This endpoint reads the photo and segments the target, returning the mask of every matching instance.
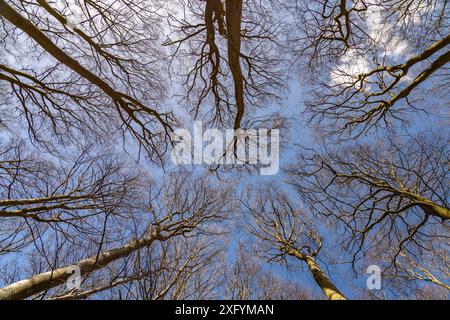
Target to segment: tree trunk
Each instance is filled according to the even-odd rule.
[[[305,256],[305,260],[313,276],[315,281],[319,286],[329,300],[347,300],[345,297],[337,288],[321,269],[313,257],[309,256]]]
[[[155,237],[147,237],[140,240],[134,240],[130,242],[122,247],[114,248],[95,256],[82,260],[75,264],[59,268],[52,271],[41,273],[30,278],[23,280],[17,282],[0,289],[0,300],[15,300],[29,298],[29,297],[62,284],[70,277],[69,268],[75,266],[79,266],[81,277],[87,274],[100,269],[112,262],[127,256],[136,251],[142,248],[150,246],[156,239]]]
[[[240,63],[241,41],[241,29],[242,7],[242,0],[226,0],[226,21],[227,25],[228,57],[229,66],[233,77],[235,96],[237,111],[234,126],[235,131],[240,128],[242,119],[244,114],[244,87],[242,70]]]

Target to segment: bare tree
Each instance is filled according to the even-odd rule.
[[[101,154],[92,147],[86,148],[69,160],[73,153],[66,154],[66,158],[56,158],[50,155],[38,156],[33,149],[23,141],[12,139],[11,142],[3,144],[0,156],[0,219],[5,226],[0,233],[0,254],[15,252],[31,243],[36,242],[38,237],[46,237],[51,230],[68,236],[73,232],[88,238],[96,236],[102,232],[102,226],[96,224],[109,216],[125,216],[133,210],[133,205],[140,190],[143,176],[138,169],[128,168],[127,163],[111,153]]]
[[[381,265],[384,279],[383,293],[368,293],[360,286],[348,295],[382,299],[393,297],[440,298],[448,295],[449,154],[447,132],[449,38],[448,29],[449,13],[447,1],[439,0],[132,0],[92,0],[50,1],[0,0],[0,255],[0,299],[143,299],[147,300],[228,298],[237,299],[311,299],[309,290],[279,275],[260,261],[282,262],[311,276],[313,287],[320,288],[327,299],[347,299],[338,287],[347,277],[337,263],[350,263],[355,273],[368,262]],[[230,240],[228,218],[236,219],[233,188],[240,189],[239,171],[257,169],[262,159],[251,159],[247,142],[256,140],[256,128],[286,129],[290,123],[285,112],[273,112],[274,103],[280,107],[293,75],[301,81],[308,124],[319,136],[313,150],[302,149],[298,160],[289,168],[285,193],[277,186],[250,187],[241,202],[251,244],[238,244],[234,261],[225,254]],[[153,165],[164,167],[167,149],[179,139],[171,135],[175,126],[200,118],[206,127],[234,128],[235,136],[222,151],[222,160],[234,153],[239,163],[214,165],[207,169],[218,176],[202,176],[198,171],[162,172]],[[437,128],[443,122],[441,133],[397,134],[407,123],[430,118],[429,127]],[[267,142],[257,139],[260,147],[277,145],[271,134]],[[333,250],[341,252],[335,259],[329,256],[331,238]],[[79,270],[79,284],[67,286]],[[223,172],[232,172],[229,181],[219,180]],[[292,201],[295,190],[302,203]],[[321,238],[327,226],[333,233]],[[424,131],[422,122],[411,129]],[[339,273],[335,282],[329,270]],[[142,150],[151,162],[140,158]],[[187,110],[173,104],[183,102]]]
[[[368,264],[375,264],[384,268],[382,271],[382,278],[383,292],[389,293],[389,296],[397,298],[420,299],[445,299],[448,294],[450,288],[448,282],[448,241],[443,241],[438,238],[431,237],[421,244],[421,250],[411,247],[397,254],[398,246],[392,243],[381,244],[373,248],[366,254],[365,259]],[[394,258],[396,263],[392,265]]]
[[[274,187],[269,187],[264,190],[260,190],[258,195],[253,203],[244,205],[253,219],[248,226],[249,232],[261,242],[261,247],[259,251],[270,261],[286,261],[287,256],[293,257],[305,264],[313,277],[316,285],[320,288],[328,299],[333,300],[345,300],[345,297],[330,279],[319,265],[317,261],[317,257],[322,249],[322,240],[315,229],[313,224],[306,220],[306,216],[300,209],[296,208],[291,203],[287,195]]]
[[[412,281],[430,283],[442,288],[446,290],[446,292],[450,291],[450,285],[446,281],[449,277],[449,272],[447,264],[448,260],[446,252],[439,253],[434,256],[430,255],[427,260],[430,260],[425,267],[426,262],[423,258],[419,260],[412,256],[402,252],[400,254],[397,272],[394,275],[394,277],[400,277],[407,281]],[[438,269],[443,269],[442,271]]]
[[[133,210],[134,214],[121,224],[117,222],[110,224],[104,223],[104,232],[92,240],[79,241],[78,246],[70,246],[74,241],[60,241],[64,248],[57,248],[57,257],[44,256],[41,263],[46,261],[51,264],[51,270],[32,275],[28,278],[8,285],[0,290],[0,298],[5,299],[42,298],[52,293],[53,287],[60,290],[70,276],[73,267],[79,268],[81,277],[85,278],[113,263],[124,263],[133,255],[144,249],[154,246],[158,243],[163,243],[175,237],[195,238],[201,236],[222,234],[222,230],[214,226],[215,222],[223,221],[230,214],[230,191],[221,187],[215,186],[205,179],[199,178],[190,179],[187,174],[170,174],[165,180],[163,184],[152,188],[149,196],[147,205],[136,203],[130,205],[135,205],[138,210]],[[178,264],[178,276],[173,274],[160,287],[173,285],[181,285],[181,276],[186,277],[183,270],[194,267],[189,264],[183,269]],[[200,246],[193,257],[178,257],[189,263],[193,258],[200,259],[213,255],[211,253],[203,255],[201,250],[206,250],[205,246]],[[134,278],[140,276],[141,271],[129,276]],[[164,260],[165,249],[161,249],[159,252]],[[55,292],[56,296],[67,295],[60,292]],[[169,262],[163,267],[170,268]],[[140,197],[145,198],[145,194],[141,193]],[[54,245],[59,246],[58,241]],[[151,272],[149,267],[146,271]]]
[[[0,2],[0,11],[3,34],[2,51],[7,59],[0,62],[0,81],[10,84],[10,91],[2,95],[2,100],[22,114],[32,136],[39,141],[46,140],[41,128],[43,122],[59,137],[66,140],[77,133],[83,133],[86,139],[90,133],[109,135],[119,132],[124,138],[133,137],[154,161],[162,162],[161,156],[166,149],[172,125],[176,123],[171,113],[161,112],[159,106],[164,97],[164,78],[159,69],[163,63],[163,56],[153,44],[157,37],[158,25],[157,5],[149,6],[141,2],[117,1],[113,3],[85,0],[70,4],[63,1],[59,7],[45,0],[32,3],[26,1]],[[28,65],[7,65],[8,60],[23,60],[19,53],[25,53],[37,60],[46,59],[47,63]]]
[[[354,254],[353,263],[367,252],[382,248],[389,248],[395,250],[391,257],[391,265],[395,265],[402,254],[417,254],[432,250],[431,238],[445,244],[448,240],[448,220],[450,212],[448,205],[448,144],[443,136],[422,134],[417,136],[387,138],[382,142],[367,144],[358,144],[336,150],[327,150],[322,153],[313,152],[311,156],[304,153],[300,161],[289,170],[291,177],[290,181],[297,189],[305,202],[312,211],[328,218],[330,223],[342,224],[346,228],[342,232],[342,243]]]
[[[219,244],[218,237],[205,236],[192,238],[176,238],[147,247],[139,251],[131,258],[120,264],[115,263],[107,266],[102,270],[90,276],[80,288],[62,292],[54,295],[49,299],[56,300],[63,300],[95,298],[152,300],[173,299],[204,299],[216,297],[220,279],[217,275],[218,271],[218,266],[221,261],[220,254],[223,249]]]
[[[438,101],[445,105],[448,101],[447,64],[450,58],[449,50],[450,38],[447,31],[448,10],[446,1],[373,1],[359,0],[301,1],[286,1],[285,7],[293,13],[296,23],[293,27],[291,42],[292,48],[299,56],[307,58],[300,61],[311,80],[311,90],[306,99],[306,112],[310,120],[328,134],[342,138],[357,137],[365,134],[375,128],[392,125],[399,120],[403,121],[408,119],[407,114],[421,112],[432,115],[435,111],[445,116],[441,107],[431,108]],[[431,100],[430,92],[434,92]]]
[[[235,300],[305,300],[310,299],[310,294],[298,284],[293,281],[286,280],[279,277],[271,270],[265,270],[261,264],[254,255],[253,247],[248,248],[249,244],[239,243],[236,253],[236,257],[234,263],[228,263],[224,276],[224,290],[225,298]]]
[[[284,86],[285,77],[282,72],[281,52],[277,49],[277,35],[281,32],[282,24],[269,13],[268,3],[259,1],[183,0],[174,2],[183,9],[168,15],[168,20],[170,33],[165,45],[173,47],[173,61],[178,76],[184,77],[188,102],[192,101],[191,111],[194,117],[201,115],[205,122],[231,126],[236,130],[247,125],[243,115],[250,115],[249,111],[266,101],[280,98],[279,92]],[[214,109],[201,110],[209,104],[214,105]]]

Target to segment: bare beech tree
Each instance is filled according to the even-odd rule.
[[[424,288],[429,292],[433,292],[435,295],[440,296],[440,299],[447,297],[450,290],[450,286],[448,282],[449,276],[447,251],[439,252],[435,250],[430,252],[425,256],[415,256],[401,252],[398,259],[397,268],[384,273],[384,276],[387,281],[397,292],[408,291],[410,295],[414,295],[419,297],[425,293]]]
[[[448,295],[448,241],[443,241],[439,236],[431,235],[427,238],[422,238],[419,246],[412,246],[398,254],[398,244],[402,239],[395,240],[392,236],[390,242],[386,241],[372,246],[359,258],[354,271],[358,274],[374,275],[373,271],[378,272],[374,267],[379,268],[380,274],[379,282],[372,282],[375,278],[371,278],[372,285],[376,284],[382,286],[374,290],[367,287],[354,286],[352,293],[358,293],[359,299],[374,299],[378,300],[397,299],[419,300],[428,299],[440,300],[445,299]],[[349,264],[352,252],[348,246],[344,246],[337,240],[334,250],[341,256],[340,261]],[[335,230],[342,230],[337,226],[330,226],[337,234],[338,239],[340,233]]]
[[[278,36],[282,30],[282,25],[279,19],[274,18],[274,13],[269,11],[268,2],[264,1],[180,0],[173,3],[184,8],[167,16],[170,33],[165,45],[173,47],[173,63],[176,67],[177,75],[185,78],[184,84],[191,111],[194,117],[201,115],[208,123],[226,125],[231,125],[236,130],[245,126],[244,115],[250,114],[249,110],[254,110],[256,106],[273,99],[278,100],[286,77],[283,72],[281,53],[277,48]],[[214,105],[214,109],[210,109],[208,104]]]
[[[147,204],[140,202],[128,204],[134,213],[122,221],[107,223],[106,218],[103,224],[103,232],[89,240],[75,234],[73,240],[67,242],[67,235],[58,241],[52,240],[51,245],[55,247],[40,258],[34,255],[31,259],[39,259],[31,265],[41,265],[45,268],[48,263],[50,271],[31,274],[28,278],[8,285],[0,290],[0,299],[46,298],[53,293],[57,297],[73,294],[61,292],[74,266],[80,269],[80,276],[86,279],[96,272],[114,263],[125,263],[141,250],[152,247],[178,237],[193,238],[219,234],[224,232],[214,224],[226,219],[230,212],[230,191],[219,186],[215,186],[206,179],[200,178],[191,178],[186,174],[169,174],[162,185],[152,187],[149,196],[145,198],[145,193],[140,193],[138,199],[147,199]],[[173,272],[170,260],[174,259],[178,267],[174,266],[176,273],[165,277],[167,282],[160,282],[157,294],[163,295],[182,284],[180,279],[187,278],[201,258],[206,265],[206,258],[215,255],[210,252],[202,254],[202,250],[211,250],[203,245],[194,250],[196,254],[190,257],[179,251],[180,256],[167,257],[167,264],[161,264],[169,273]],[[144,265],[127,278],[141,279],[143,272],[153,273],[151,268]],[[167,249],[162,248],[157,252],[160,259],[166,259],[164,253]],[[109,282],[110,287],[114,287],[114,282]],[[124,269],[115,267],[117,272]],[[188,264],[182,269],[183,262]],[[85,291],[82,296],[89,296]],[[41,237],[38,242],[46,239]],[[185,288],[184,294],[188,294]],[[99,287],[98,283],[94,286]]]
[[[260,263],[256,259],[253,253],[253,249],[246,249],[247,244],[240,243],[237,249],[235,261],[226,268],[224,277],[225,297],[234,300],[306,300],[311,298],[307,290],[300,287],[297,283],[279,278],[270,270],[264,270]]]
[[[52,159],[50,155],[39,157],[24,141],[18,142],[14,141],[2,145],[2,151],[0,155],[0,218],[3,226],[0,232],[0,254],[14,252],[46,235],[51,229],[66,236],[75,231],[78,235],[82,234],[87,238],[96,236],[102,232],[102,227],[96,225],[97,220],[101,220],[110,215],[125,215],[129,213],[142,183],[139,170],[127,168],[126,162],[120,160],[112,154],[101,155],[92,148],[87,148],[70,160],[60,158]]]
[[[336,0],[322,1],[295,1],[288,1],[283,5],[294,14],[295,23],[290,41],[294,52],[307,59],[299,62],[305,66],[311,80],[311,91],[306,98],[306,111],[311,121],[327,133],[339,138],[357,137],[379,127],[393,124],[397,120],[406,120],[408,113],[420,111],[429,115],[436,111],[445,116],[442,107],[431,108],[433,105],[442,106],[448,103],[448,94],[447,64],[450,59],[449,49],[450,39],[448,32],[448,10],[447,1],[417,1],[413,0],[397,1]]]
[[[383,291],[370,293],[359,285],[344,287],[349,297],[442,299],[448,296],[449,192],[448,107],[450,46],[448,1],[444,0],[113,0],[0,0],[0,287],[0,299],[111,299],[152,300],[175,299],[310,299],[314,288],[320,289],[329,300],[344,300],[348,297],[337,288],[349,278],[338,264],[352,265],[355,277],[369,263],[382,267]],[[262,181],[255,179],[243,193],[240,206],[233,194],[245,187],[240,172],[262,166],[262,147],[287,147],[287,127],[301,125],[288,120],[296,100],[280,111],[291,79],[301,81],[306,125],[316,133],[313,149],[302,149],[287,171],[287,184],[255,186]],[[180,140],[172,134],[177,126],[201,119],[204,127],[234,128],[235,136],[221,152],[223,160],[234,152],[238,163],[209,165],[206,177],[201,170],[164,172],[167,150]],[[281,262],[312,277],[309,289],[269,268],[265,263]],[[239,230],[237,208],[246,223],[243,241],[230,258],[228,244],[235,245],[228,221]],[[266,141],[255,136],[259,128],[282,129],[279,144],[270,132]],[[259,148],[255,160],[247,142],[257,139]],[[335,282],[330,269],[340,277]],[[221,181],[221,173],[232,173]],[[292,156],[287,152],[282,164]]]
[[[260,253],[270,261],[286,261],[287,256],[292,257],[304,263],[307,267],[313,277],[316,284],[323,292],[329,300],[345,300],[346,298],[329,278],[317,262],[317,257],[322,249],[323,243],[314,226],[300,209],[294,207],[286,194],[274,187],[269,187],[260,191],[253,203],[246,203],[245,207],[252,219],[248,226],[249,232],[257,239],[261,241]]]
[[[353,49],[363,52],[367,52],[379,45],[386,45],[393,37],[402,35],[413,40],[419,40],[418,44],[413,41],[412,45],[418,47],[423,46],[425,41],[431,43],[436,35],[445,34],[446,20],[446,5],[445,1],[434,0],[430,1],[424,0],[414,1],[410,0],[400,1],[335,0],[318,1],[290,0],[277,3],[294,16],[294,28],[290,39],[297,53],[306,56],[309,68],[315,69],[327,63],[335,61]],[[381,31],[385,39],[380,39]]]
[[[158,25],[157,4],[150,6],[142,1],[84,1],[54,3],[46,1],[31,3],[27,1],[0,1],[0,12],[2,31],[2,58],[0,62],[0,80],[10,85],[10,90],[2,94],[2,101],[22,115],[33,138],[45,142],[45,136],[41,128],[44,123],[61,139],[66,139],[77,133],[83,133],[85,138],[94,133],[110,136],[118,131],[126,138],[132,136],[154,161],[161,161],[161,155],[166,149],[172,125],[176,123],[171,113],[159,111],[164,95],[164,75],[158,70],[163,64],[164,56],[154,43],[160,30]],[[27,64],[27,59],[41,60],[41,63]],[[9,61],[24,61],[11,66]]]
[[[65,300],[95,298],[152,300],[173,299],[204,299],[217,297],[220,278],[217,274],[221,256],[220,254],[223,250],[216,238],[206,236],[193,238],[174,238],[140,250],[131,258],[118,263],[112,263],[93,275],[78,289],[55,294],[49,299],[56,300]]]
[[[322,214],[332,221],[345,226],[342,236],[342,242],[346,248],[354,253],[353,263],[367,252],[383,248],[389,248],[394,251],[391,256],[390,265],[396,265],[400,256],[413,254],[417,255],[432,250],[431,238],[444,244],[448,242],[448,222],[450,211],[448,205],[448,191],[449,178],[447,169],[449,157],[448,143],[445,138],[436,134],[423,134],[415,136],[385,138],[384,142],[353,145],[339,150],[314,153],[310,156],[304,153],[299,163],[290,168],[291,184],[295,186],[310,209],[317,214]]]
[[[450,291],[450,284],[443,282],[446,280],[440,280],[438,276],[433,273],[434,266],[442,265],[445,269],[443,272],[445,279],[449,279],[450,275],[447,264],[448,258],[446,253],[440,254],[436,257],[432,257],[437,261],[433,261],[433,266],[427,267],[422,266],[422,261],[419,262],[412,257],[406,254],[402,253],[400,255],[402,259],[401,266],[404,272],[406,278],[409,278],[413,280],[419,280],[432,283],[445,289]]]

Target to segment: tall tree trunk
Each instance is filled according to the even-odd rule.
[[[71,275],[68,271],[74,266],[79,266],[81,277],[92,272],[100,269],[112,262],[121,259],[142,248],[150,246],[156,239],[156,237],[147,237],[140,240],[134,240],[123,246],[109,250],[98,255],[82,260],[75,264],[59,268],[52,271],[41,273],[30,278],[23,280],[17,282],[0,289],[0,300],[12,300],[25,299],[31,296],[60,285],[64,283]]]
[[[304,261],[306,262],[313,276],[315,281],[322,290],[326,296],[330,300],[347,300],[344,295],[340,292],[334,284],[326,275],[321,269],[312,256],[306,256]]]
[[[226,0],[226,19],[227,27],[228,49],[228,60],[234,83],[234,88],[237,111],[234,126],[235,131],[240,128],[242,119],[244,114],[244,80],[240,63],[241,41],[241,29],[242,7],[242,0]]]

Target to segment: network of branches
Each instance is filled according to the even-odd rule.
[[[0,299],[283,299],[387,299],[392,298],[447,299],[449,292],[449,173],[450,11],[445,0],[0,0]],[[281,130],[283,148],[281,172],[269,183],[238,167],[194,170],[170,167],[170,152],[175,144],[173,130],[189,125],[199,119],[208,128],[241,130],[276,128]],[[363,275],[367,265],[380,265],[384,285],[376,293],[352,282]]]

